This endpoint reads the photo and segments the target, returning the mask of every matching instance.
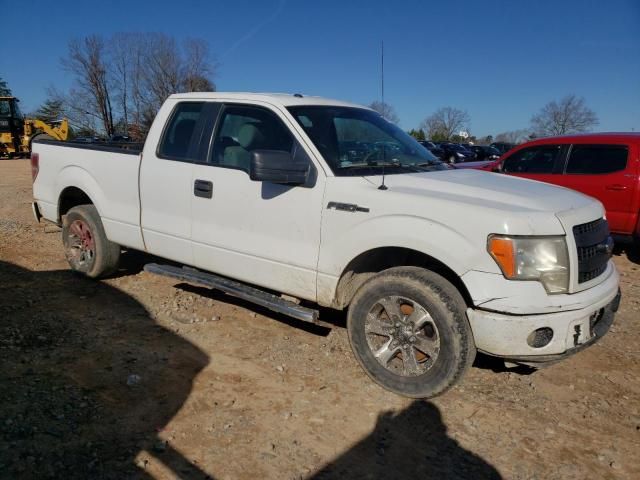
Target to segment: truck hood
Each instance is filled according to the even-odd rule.
[[[424,252],[439,260],[460,274],[470,270],[502,274],[496,263],[486,251],[487,237],[492,234],[535,236],[566,235],[568,244],[572,244],[572,226],[601,218],[605,210],[597,200],[571,190],[535,181],[471,169],[387,175],[385,179],[386,190],[379,190],[382,180],[381,175],[362,177],[333,177],[328,179],[325,191],[326,208],[323,217],[323,246],[340,249],[352,242],[358,254],[369,249],[386,246],[399,246]],[[329,207],[331,203],[356,207],[346,211]]]
[[[498,210],[513,211],[547,212],[556,213],[566,210],[579,209],[594,206],[594,199],[573,190],[536,181],[470,169],[456,169],[422,173],[386,175],[385,182],[389,189],[388,194],[397,194],[420,198],[436,197],[456,202],[485,207]],[[369,181],[381,183],[381,176],[367,177]]]

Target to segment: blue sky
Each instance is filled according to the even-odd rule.
[[[6,79],[26,112],[36,108],[45,97],[46,86],[69,87],[71,80],[58,64],[70,39],[91,34],[140,31],[169,33],[177,38],[198,37],[207,40],[219,68],[215,80],[219,90],[296,92],[326,96],[367,104],[380,97],[380,40],[385,39],[385,99],[394,106],[405,130],[417,126],[421,120],[440,106],[453,106],[470,112],[472,133],[482,135],[528,127],[530,117],[546,103],[572,92],[585,97],[589,106],[599,115],[601,131],[640,131],[640,0],[472,1],[297,1],[293,0],[171,1],[56,1],[53,9],[50,2],[31,0],[0,0],[3,9],[2,50],[0,57],[0,76]]]

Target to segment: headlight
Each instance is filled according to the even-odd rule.
[[[505,278],[512,280],[535,280],[541,282],[544,287],[549,294],[566,293],[568,289],[569,271],[568,252],[564,236],[544,237],[511,237],[499,235],[490,235],[488,239],[488,251],[499,266]]]
[[[458,152],[456,152],[456,155],[459,157],[463,157],[464,155],[462,153]]]

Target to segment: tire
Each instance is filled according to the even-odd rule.
[[[106,276],[116,270],[119,262],[121,247],[107,239],[99,214],[94,205],[80,205],[69,210],[63,221],[62,235],[65,255],[72,270],[91,278],[97,278]]]
[[[460,293],[449,281],[436,273],[417,267],[399,267],[386,270],[369,279],[357,292],[348,308],[347,325],[350,342],[356,358],[367,374],[383,388],[404,396],[414,398],[431,398],[443,393],[459,381],[475,359],[476,351],[471,329],[465,314],[466,305]],[[392,321],[389,311],[398,313],[399,319]],[[386,361],[395,345],[396,353]],[[410,326],[418,324],[423,321],[421,329]]]

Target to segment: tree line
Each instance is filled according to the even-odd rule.
[[[64,117],[68,118],[76,135],[125,135],[139,141],[144,138],[159,108],[169,95],[182,92],[215,91],[214,77],[217,68],[211,57],[208,45],[203,39],[194,38],[179,42],[171,36],[161,33],[118,33],[109,37],[94,35],[72,40],[68,45],[66,55],[60,59],[61,66],[72,78],[71,87],[65,91],[52,87],[48,89],[47,99],[32,115],[46,122],[51,123]],[[599,123],[597,115],[587,106],[584,98],[571,94],[547,104],[531,118],[529,128],[508,131],[479,138],[472,135],[465,139],[459,135],[461,131],[469,132],[471,120],[467,111],[449,106],[439,108],[423,120],[417,128],[410,129],[409,133],[420,140],[490,143],[494,141],[512,143],[519,143],[535,137],[567,134],[589,131]],[[393,106],[376,100],[369,105],[392,123],[399,123],[399,118]],[[11,91],[4,80],[0,79],[0,95],[10,95]]]
[[[179,42],[171,36],[161,33],[118,33],[109,37],[94,35],[70,41],[65,56],[60,59],[61,66],[72,78],[72,85],[66,92],[52,87],[48,91],[48,97],[35,113],[36,117],[48,122],[66,116],[77,134],[125,135],[140,140],[145,136],[158,110],[166,98],[173,93],[216,90],[213,80],[217,69],[211,58],[208,44],[202,39],[194,38]]]
[[[597,115],[587,106],[584,98],[571,94],[560,99],[549,102],[537,113],[531,117],[529,128],[508,131],[479,138],[472,135],[465,139],[460,136],[460,131],[470,132],[470,117],[467,111],[448,106],[440,108],[423,120],[418,127],[408,130],[410,134],[419,140],[450,141],[456,142],[471,141],[479,143],[503,142],[512,143],[520,143],[529,139],[541,137],[577,133],[589,131],[599,123]],[[399,118],[391,105],[380,102],[373,102],[370,107],[392,122],[397,123]]]

